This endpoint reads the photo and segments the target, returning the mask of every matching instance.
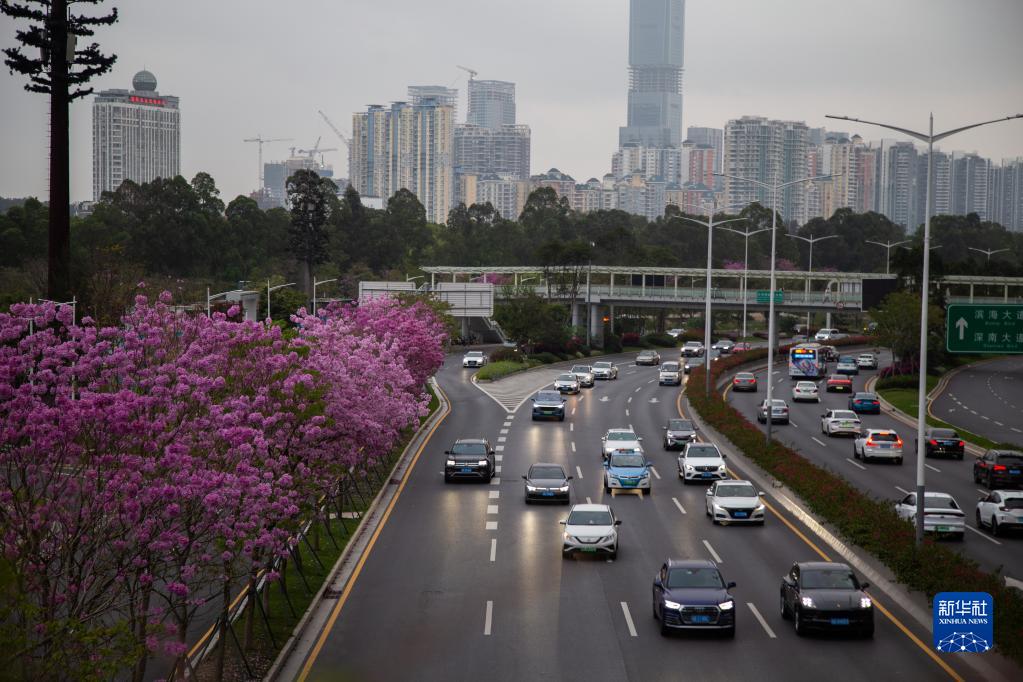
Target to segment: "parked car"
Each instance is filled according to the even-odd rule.
[[[835,374],[828,377],[826,384],[826,392],[852,392],[852,380],[847,376],[839,374]]]
[[[765,518],[765,506],[760,498],[764,494],[758,491],[749,481],[741,480],[722,480],[712,484],[706,493],[705,511],[714,524],[747,523],[763,525]]]
[[[986,527],[990,529],[992,534],[996,536],[1008,531],[1017,531],[1023,529],[1023,491],[994,490],[982,496],[977,503],[976,518],[977,526],[981,528]]]
[[[565,421],[565,400],[558,391],[546,390],[540,390],[532,400],[532,420],[535,421],[539,419],[556,419],[560,421]]]
[[[693,357],[704,356],[705,350],[703,343],[699,341],[686,341],[681,350],[683,357]]]
[[[665,433],[664,446],[664,450],[672,450],[683,449],[690,442],[695,440],[697,428],[692,421],[685,419],[669,419],[664,428]]]
[[[575,365],[570,369],[571,373],[575,374],[579,380],[581,387],[593,387],[595,382],[595,377],[590,365]]]
[[[690,441],[685,447],[677,462],[678,475],[685,485],[693,481],[710,482],[729,478],[724,460],[724,456],[715,444]]]
[[[821,421],[821,430],[825,435],[832,436],[839,434],[844,434],[856,436],[860,434],[861,421],[856,413],[849,410],[828,409],[822,416]]]
[[[626,450],[613,450],[605,460],[604,485],[605,492],[610,492],[614,489],[621,489],[632,490],[637,489],[650,491],[651,481],[650,463],[641,449],[630,449]]]
[[[673,630],[720,630],[728,637],[734,637],[736,622],[735,600],[729,590],[737,586],[734,582],[725,582],[716,563],[710,560],[698,559],[677,560],[669,559],[663,564],[653,581],[653,614],[660,622],[661,635],[667,635]]]
[[[612,560],[617,557],[619,545],[618,527],[622,523],[615,516],[610,506],[602,504],[576,504],[572,508],[567,518],[559,522],[564,526],[562,546],[563,558],[575,553],[598,553],[608,555]]]
[[[861,353],[856,358],[857,367],[863,369],[878,369],[878,359],[873,353]]]
[[[862,459],[865,463],[875,459],[890,459],[900,466],[903,462],[903,441],[894,430],[883,429],[865,429],[853,440],[854,459]]]
[[[789,409],[787,403],[781,399],[771,399],[771,419],[772,423],[776,423],[789,424]],[[768,402],[765,398],[758,409],[757,420],[761,423],[766,423],[767,419]]]
[[[812,629],[855,633],[868,638],[874,635],[873,602],[865,591],[869,584],[858,580],[850,567],[844,563],[828,562],[801,562],[793,564],[790,570],[782,579],[780,591],[781,613],[783,619],[793,620],[797,635],[803,635]]]
[[[534,501],[551,501],[562,502],[566,504],[570,503],[570,482],[573,477],[566,474],[564,469],[560,464],[552,463],[535,463],[529,467],[527,474],[523,475],[524,482],[524,499],[527,504]]]
[[[670,361],[662,364],[659,369],[658,376],[658,385],[681,385],[682,379],[682,369],[678,362]]]
[[[817,384],[812,381],[797,381],[793,387],[792,392],[792,400],[795,402],[803,401],[820,402],[819,390]]]
[[[595,379],[613,380],[618,378],[618,369],[613,362],[607,361],[598,361],[593,363],[592,368],[592,372]]]
[[[687,357],[684,366],[684,373],[688,375],[696,367],[704,366],[706,358],[703,356],[694,356],[692,357]]]
[[[631,428],[621,427],[609,429],[601,439],[602,444],[601,449],[602,459],[606,459],[614,450],[619,450],[624,449],[628,450],[633,449],[642,450],[641,442],[642,438],[637,435]]]
[[[554,388],[560,392],[558,393],[567,393],[576,394],[580,392],[580,384],[576,375],[571,373],[565,373],[558,375],[554,382]]]
[[[941,492],[925,492],[924,521],[924,531],[940,536],[946,535],[962,541],[965,535],[965,515],[953,497],[947,493]],[[917,493],[910,493],[895,504],[895,510],[899,517],[908,520],[916,526],[917,500]]]
[[[876,394],[865,392],[858,392],[850,396],[848,404],[848,408],[853,411],[859,413],[881,414],[881,410],[879,398]]]
[[[1023,482],[1023,451],[991,449],[975,461],[973,468],[973,478],[976,483],[981,483],[990,489],[1019,487]]]
[[[488,483],[495,474],[496,467],[495,452],[488,440],[481,438],[473,439],[459,439],[445,452],[446,458],[444,470],[444,478],[445,484],[457,479],[483,480]]]
[[[477,368],[486,365],[488,361],[488,357],[481,351],[477,350],[467,351],[463,357],[462,362],[463,368]]]
[[[837,374],[858,375],[859,369],[853,356],[843,355],[844,356],[839,356],[835,371]]]
[[[717,351],[722,355],[731,353],[736,343],[729,339],[721,339],[712,345],[712,349]]]
[[[756,392],[758,389],[757,377],[751,372],[738,372],[733,379],[732,386],[733,391],[743,391]]]
[[[635,360],[635,365],[659,365],[661,362],[661,358],[658,352],[653,350],[642,350],[637,356]]]
[[[946,455],[961,460],[965,457],[965,443],[954,429],[929,427],[925,431],[924,453],[926,457],[935,457],[941,455]]]

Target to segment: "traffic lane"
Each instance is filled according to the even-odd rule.
[[[839,474],[859,489],[893,504],[915,488],[915,456],[912,450],[915,434],[907,433],[908,428],[888,415],[859,415],[864,428],[894,429],[903,438],[906,458],[901,466],[886,462],[865,463],[853,457],[853,439],[849,437],[828,437],[820,432],[820,415],[827,409],[848,409],[848,395],[843,393],[822,394],[822,403],[793,403],[790,396],[791,382],[787,376],[776,377],[778,388],[776,396],[786,395],[790,408],[790,425],[774,425],[772,433],[778,440],[795,449],[810,460]],[[987,570],[995,570],[1003,566],[1023,566],[1023,543],[1019,537],[994,538],[986,531],[978,529],[975,518],[975,504],[983,489],[972,482],[972,462],[930,458],[926,461],[929,489],[950,493],[966,514],[967,537],[963,543],[948,542],[949,547],[977,561]],[[728,391],[729,399],[751,422],[756,424],[756,411],[764,393],[740,393]],[[861,386],[865,376],[853,381]],[[757,424],[762,431],[767,426]]]
[[[1023,443],[1023,359],[1015,356],[1001,359],[977,363],[955,374],[939,397],[931,404],[931,410],[938,418],[996,442]]]

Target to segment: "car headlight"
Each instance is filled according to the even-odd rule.
[[[801,598],[801,602],[802,606],[809,608],[814,608],[814,603],[812,598],[805,596]]]
[[[537,487],[532,485],[526,484],[525,489],[530,492],[535,492],[537,489]]]
[[[860,601],[860,607],[865,609],[866,608],[872,608],[872,600],[868,597],[862,597]]]
[[[452,459],[448,459],[446,462],[446,466],[455,466],[455,461]]]
[[[734,603],[731,599],[718,605],[721,610],[725,611],[733,609]]]
[[[481,466],[485,466],[488,464],[488,460],[484,459],[482,459],[478,461],[478,465]]]
[[[670,600],[665,600],[664,604],[665,608],[668,608],[674,610],[681,610],[682,606],[681,604]]]
[[[694,467],[693,466],[689,464],[685,464],[684,467],[686,471],[694,471]]]
[[[719,472],[723,472],[725,469],[725,465],[723,464],[719,465],[718,466],[718,470]]]
[[[567,492],[569,491],[569,487],[566,483],[566,485],[562,486],[558,489],[560,493],[561,492]]]
[[[753,511],[763,513],[765,510],[765,505],[761,503],[762,504],[758,504]]]
[[[566,532],[564,533],[563,534],[563,539],[566,541],[573,541],[573,537],[569,534]]]

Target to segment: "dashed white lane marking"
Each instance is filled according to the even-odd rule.
[[[988,416],[984,415],[980,415],[982,419],[990,421],[990,419]]]
[[[935,472],[940,473],[941,473],[941,470],[936,467],[933,466],[925,463],[925,466],[929,469]]]
[[[790,420],[789,424],[795,428],[799,428],[798,425]]]
[[[983,538],[997,545],[1001,545],[1003,544],[999,541],[978,530],[967,524],[964,526],[969,530],[973,532]]]
[[[653,382],[656,380],[652,379],[646,382],[649,384],[655,383]]]
[[[515,414],[510,414],[505,416],[506,420],[512,420],[515,418]]]
[[[510,427],[512,423],[511,421],[506,421],[501,425],[504,427]]]
[[[629,409],[626,409],[625,412],[625,416],[628,417],[630,416],[630,412]]]
[[[574,415],[575,415],[576,411],[576,409],[574,406],[571,411],[571,414]]]
[[[503,461],[503,455],[499,454],[497,455],[495,455],[495,460],[496,462],[500,462]]]
[[[492,490],[494,491],[489,491],[488,498],[489,499],[499,499],[500,493],[500,491]]]
[[[637,637],[637,632],[627,604],[625,601],[621,601],[621,605],[628,629],[631,637]]]
[[[633,398],[631,397],[633,396],[629,396],[627,400],[627,403],[631,403]]]
[[[495,477],[491,479],[491,485],[500,485],[501,481],[500,477]]]
[[[707,540],[702,540],[703,544],[704,544],[708,551],[717,563],[723,563],[723,561],[710,544]]]
[[[819,444],[819,445],[823,447],[827,447],[826,443],[825,443],[821,441],[815,437],[812,437],[812,440]]]
[[[498,442],[501,443],[506,442],[507,438],[506,436],[499,436],[498,438]]]
[[[502,435],[504,435],[508,433],[509,431],[509,429],[505,428],[503,428],[498,432]]]
[[[894,486],[895,488],[904,494],[908,495],[909,493],[909,491],[899,486]]]
[[[579,400],[580,402],[584,400],[586,396],[580,394],[578,398],[578,402]]]
[[[661,476],[658,472],[655,467],[650,467],[651,471],[658,480],[660,480]]]
[[[581,469],[577,464],[576,468],[577,478],[581,479],[583,478],[583,474]]]
[[[494,447],[496,452],[500,452],[504,451],[506,445],[500,444]]]
[[[632,371],[628,371],[627,374],[635,374],[637,370],[630,370]]]
[[[573,441],[569,444],[571,445],[571,449],[573,453],[576,452],[576,446],[574,441]]]
[[[486,524],[486,530],[497,530],[498,526],[498,522],[496,521],[487,521]]]
[[[635,392],[639,392],[641,389],[641,387],[637,387],[634,391]]]
[[[779,370],[774,370],[773,373],[774,374],[776,375],[781,373],[781,371]]]
[[[866,471],[867,469],[866,467],[860,464],[854,460],[850,458],[846,457],[846,461],[862,470]]]
[[[1019,433],[1023,433],[1019,428],[1014,427],[1010,427],[1012,431]]]
[[[975,410],[971,409],[968,410],[973,414],[976,415],[978,414]]]
[[[673,497],[672,500],[677,508],[680,512],[681,514],[685,515],[686,511],[677,498]]]
[[[776,639],[776,635],[753,603],[747,601],[747,605],[750,609],[769,637],[769,638]]]
[[[497,541],[496,537],[491,539],[490,558],[490,562],[495,562],[496,560]]]
[[[1003,426],[1005,425],[1001,422],[996,420],[996,421],[993,423],[999,426]]]
[[[489,600],[486,603],[486,608],[484,628],[484,636],[491,636],[492,621],[493,609],[493,601]]]
[[[989,491],[978,488],[976,488],[977,492],[981,494],[986,496],[987,495]]]
[[[502,473],[502,466],[500,465],[496,465],[495,468],[495,473],[498,474]]]
[[[588,504],[592,504],[592,501],[590,497],[586,497],[587,503]]]
[[[570,423],[570,432],[574,432],[574,423]]]
[[[494,515],[498,514],[499,505],[488,505],[487,508],[487,512],[485,512],[489,515]]]

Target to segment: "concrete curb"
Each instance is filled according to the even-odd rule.
[[[397,493],[398,486],[384,485],[376,496],[347,544],[289,638],[281,650],[273,665],[264,677],[264,682],[272,682],[276,680],[292,680],[297,678],[306,659],[336,603],[336,599],[325,599],[325,593],[330,590],[337,594],[344,589],[368,545],[370,539],[382,521],[383,512]],[[391,473],[391,479],[403,479],[409,472],[410,462],[414,454],[424,443],[436,424],[450,413],[450,404],[435,380],[431,377],[430,382],[440,403],[438,409],[420,427],[403,451]]]

